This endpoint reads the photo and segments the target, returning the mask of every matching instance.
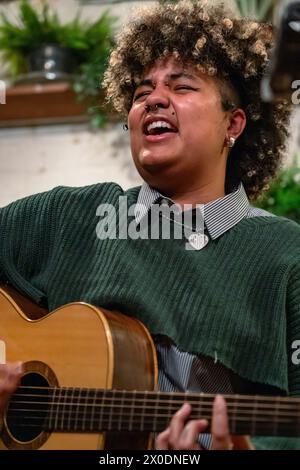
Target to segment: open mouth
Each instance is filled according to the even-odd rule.
[[[147,125],[146,123],[144,126],[144,134],[147,136],[153,136],[165,134],[170,133],[178,133],[178,129],[176,127],[165,121],[155,121]]]

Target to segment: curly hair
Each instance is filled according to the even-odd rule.
[[[127,116],[132,104],[133,95],[138,82],[148,68],[158,60],[172,56],[181,63],[196,66],[200,71],[216,77],[229,86],[219,86],[224,111],[230,109],[230,102],[228,90],[233,89],[231,96],[238,95],[238,105],[243,108],[247,117],[247,126],[228,155],[225,186],[227,193],[242,180],[249,200],[255,200],[266,190],[281,164],[286,145],[290,112],[290,105],[285,101],[269,104],[262,101],[260,95],[260,83],[269,60],[270,51],[274,39],[273,28],[271,24],[257,22],[250,19],[237,17],[221,4],[210,6],[204,1],[181,0],[178,4],[158,4],[140,9],[138,16],[118,36],[116,46],[112,52],[102,85],[106,92],[107,100],[111,102],[117,111]]]

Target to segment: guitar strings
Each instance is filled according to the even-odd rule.
[[[27,408],[15,407],[9,408],[9,415],[16,413],[38,413],[40,418],[41,415],[53,417],[52,416],[60,411],[64,414],[68,415],[73,414],[77,416],[84,416],[90,413],[91,416],[95,415],[100,416],[104,414],[108,409],[108,414],[113,416],[113,412],[118,412],[118,416],[124,417],[133,415],[132,411],[127,412],[125,408],[120,405],[117,409],[109,407],[109,404],[101,406],[89,408],[81,404],[60,404],[54,409],[55,405],[47,403],[46,408]],[[264,421],[269,420],[272,415],[275,421],[279,421],[286,422],[287,419],[291,419],[296,422],[298,421],[298,415],[286,413],[267,413],[260,411],[254,413],[253,410],[243,410],[242,414],[236,416],[236,410],[228,409],[229,419],[236,420],[248,420],[250,416],[253,419]],[[162,416],[170,418],[178,408],[174,409],[170,408],[166,411],[165,408],[161,409],[156,409],[153,414],[152,408],[139,407],[134,409],[134,414],[147,417],[157,417]],[[191,414],[193,417],[200,416],[211,416],[211,408],[205,408],[199,407],[193,409]],[[70,409],[65,409],[67,405]],[[40,402],[36,404],[40,406]],[[146,412],[150,410],[150,414]]]
[[[113,399],[117,399],[119,397],[127,399],[136,399],[140,398],[149,401],[153,400],[154,401],[187,401],[209,401],[214,400],[216,394],[210,394],[183,392],[184,393],[176,392],[144,391],[132,390],[134,391],[111,389],[92,389],[72,387],[54,387],[32,386],[20,386],[14,395],[18,395],[18,390],[26,390],[31,391],[39,390],[49,392],[49,395],[59,394],[72,395],[78,393],[78,398],[82,399],[93,398],[98,395],[108,398],[111,394]],[[281,405],[289,404],[298,405],[300,410],[300,397],[292,397],[253,395],[235,395],[229,394],[224,396],[229,403],[232,399],[238,406],[243,401],[248,401],[257,403],[261,401],[269,403],[272,405],[276,404]],[[47,394],[44,393],[40,395],[35,394],[33,395],[43,397]],[[125,397],[127,393],[130,397]],[[82,396],[83,393],[87,396]],[[23,395],[27,395],[25,392]]]
[[[19,409],[17,405],[31,405],[45,406],[46,408],[55,407],[59,408],[72,407],[79,407],[93,409],[97,409],[107,407],[113,410],[116,409],[123,409],[126,405],[126,400],[121,403],[111,403],[111,399],[107,402],[101,401],[101,403],[90,403],[74,400],[71,402],[63,400],[55,401],[37,401],[17,400],[13,399],[9,408],[11,410]],[[278,416],[294,416],[299,410],[298,408],[276,409],[274,412],[274,407],[271,408],[269,404],[267,408],[263,405],[255,407],[250,404],[248,406],[244,404],[243,406],[238,409],[234,404],[228,404],[227,407],[228,412],[233,414],[237,412],[245,414],[250,414],[254,413],[267,416],[276,414]],[[178,410],[179,403],[158,403],[153,407],[152,405],[145,403],[142,400],[138,403],[130,401],[130,403],[134,409],[139,410],[140,408],[143,410],[153,410],[157,411],[162,408],[162,410],[168,409],[168,413],[172,413]],[[198,412],[212,410],[212,405],[208,404],[202,404],[196,403],[192,409]],[[34,408],[38,413],[46,410]]]
[[[165,420],[170,420],[170,415],[163,413],[164,414],[155,413],[157,414],[133,413],[125,413],[114,415],[109,412],[94,413],[93,417],[85,412],[82,416],[77,413],[69,414],[68,413],[64,414],[59,417],[58,413],[41,413],[41,415],[31,414],[34,410],[20,409],[14,412],[11,416],[16,416],[19,412],[24,413],[26,419],[30,418],[38,420],[42,418],[49,418],[49,421],[62,420],[60,421],[69,420],[77,421],[80,419],[86,420],[88,418],[95,421],[108,419],[115,420],[122,420],[122,422],[126,422],[126,418],[129,418],[129,422],[133,422],[137,419],[140,423],[140,419],[145,420],[148,418],[155,421],[155,419],[163,418]],[[289,419],[276,419],[274,416],[274,424],[270,420],[266,421],[263,417],[252,416],[252,419],[259,424],[273,425],[277,423],[281,424],[294,425],[296,424],[299,429],[299,424],[294,416],[293,422]],[[231,417],[230,415],[228,420],[240,422],[249,422],[249,417],[245,416],[237,416]],[[204,413],[201,418],[210,420],[212,414],[206,414]],[[195,415],[191,415],[188,419],[195,419]]]
[[[177,405],[181,405],[181,401],[176,400],[154,399],[150,399],[142,397],[133,398],[121,397],[98,397],[86,396],[86,397],[70,395],[63,395],[57,396],[42,394],[21,394],[15,393],[11,402],[16,403],[22,401],[15,398],[36,398],[46,399],[45,403],[50,403],[49,399],[56,400],[58,401],[52,401],[51,403],[79,403],[83,405],[89,404],[102,404],[103,401],[110,401],[112,406],[117,406],[121,403],[141,403],[147,406],[154,404],[154,406],[167,406],[171,404]],[[242,403],[238,403],[227,400],[226,395],[227,407],[230,406],[237,408],[243,408],[248,406],[251,408],[262,408],[274,410],[274,407],[284,410],[289,410],[300,411],[298,403],[293,404],[276,402],[274,403],[262,403],[250,401]],[[191,400],[186,397],[185,401],[191,404],[195,404],[199,406],[213,406],[213,401],[211,400],[207,402],[197,399]],[[24,400],[33,404],[34,400]],[[43,403],[39,400],[34,403]]]
[[[75,393],[68,395],[60,394],[58,397],[53,394],[50,396],[31,394],[20,394],[16,393],[11,401],[11,405],[18,403],[26,403],[49,406],[103,406],[106,402],[111,407],[124,407],[127,403],[136,407],[141,403],[143,408],[149,408],[153,404],[154,408],[163,407],[168,407],[173,409],[175,405],[177,410],[180,404],[177,400],[150,399],[143,397],[127,398],[126,396],[116,397],[108,397],[104,395],[102,397],[94,396],[95,397],[88,396],[84,397],[80,396],[74,396]],[[275,406],[276,413],[290,412],[298,413],[300,409],[296,399],[294,403],[281,403],[277,401],[270,403],[264,403],[245,401],[242,403],[238,403],[227,400],[227,406],[228,410],[233,409],[236,411],[246,410],[250,407],[250,412],[254,411],[258,412],[262,411],[266,413],[270,410],[273,415]],[[207,407],[212,408],[212,400],[206,401],[202,401],[198,398],[193,400],[186,399],[190,397],[185,397],[185,401],[201,409]],[[40,400],[36,401],[32,400],[28,400],[28,398],[40,398],[45,401]],[[17,400],[20,398],[25,398],[25,401]]]
[[[96,420],[80,422],[79,418],[68,417],[63,419],[56,417],[54,424],[49,420],[47,424],[40,421],[32,422],[31,417],[27,417],[27,423],[22,418],[22,422],[18,421],[14,423],[12,419],[9,423],[10,425],[15,424],[17,428],[32,427],[39,428],[43,427],[45,430],[78,431],[78,432],[87,430],[100,433],[102,431],[110,430],[143,431],[155,431],[164,429],[169,421],[166,415],[157,416],[154,423],[151,415],[149,423],[144,416],[143,421],[137,420],[134,416],[127,421],[118,417],[114,419],[111,417],[103,417],[101,421]],[[267,422],[269,423],[260,422],[250,423],[246,420],[231,423],[231,433],[244,434],[260,435],[264,434],[269,435],[296,435],[299,431],[299,426],[296,428],[289,423],[285,422],[280,424],[280,429],[277,423]],[[208,426],[207,430],[211,429]],[[36,416],[32,418],[36,419]]]
[[[49,387],[20,386],[14,396],[9,407],[9,423],[18,427],[30,427],[41,428],[41,420],[46,421],[49,429],[69,430],[73,427],[79,431],[83,428],[95,432],[115,429],[115,424],[119,430],[135,429],[149,431],[164,429],[172,415],[177,411],[182,401],[187,401],[193,406],[190,419],[200,418],[210,420],[214,395],[210,394],[198,394],[171,392],[131,391]],[[299,433],[299,423],[298,419],[300,400],[296,398],[238,395],[225,395],[232,432],[242,433],[243,429],[245,433],[257,434],[258,430],[267,435],[278,435],[279,426],[281,436],[283,431],[288,435],[294,435]],[[30,391],[42,391],[44,394],[28,393],[18,393],[23,390]],[[124,407],[129,404],[134,406],[134,410],[127,411]],[[21,408],[17,406],[25,404],[35,408]],[[22,412],[22,422],[15,420]],[[42,398],[38,402],[27,398]],[[57,416],[60,411],[62,416]],[[235,415],[240,412],[240,416]]]

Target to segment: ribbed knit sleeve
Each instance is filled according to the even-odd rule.
[[[57,299],[56,306],[66,303],[61,293],[70,290],[70,284],[75,283],[72,275],[82,277],[81,267],[84,260],[81,256],[86,246],[89,242],[93,245],[97,244],[95,228],[97,223],[96,212],[98,205],[102,202],[115,202],[123,191],[116,183],[103,183],[82,187],[58,187],[46,192],[27,197],[0,209],[0,282],[8,281],[20,291],[38,303],[48,303],[49,297]],[[77,264],[74,268],[74,259]],[[49,303],[49,308],[54,308]]]
[[[287,297],[287,345],[288,367],[289,396],[300,397],[300,248],[299,253],[295,253],[294,263],[289,278]],[[300,437],[298,438],[256,438],[252,440],[257,449],[300,450]]]
[[[45,296],[45,285],[40,282],[39,275],[47,270],[52,252],[53,245],[59,226],[59,196],[63,190],[62,188],[55,188],[54,190],[25,198],[12,203],[5,207],[0,209],[0,281],[8,281],[37,302],[41,302]]]

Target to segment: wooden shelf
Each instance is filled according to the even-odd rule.
[[[88,120],[86,113],[86,104],[77,101],[77,97],[70,83],[66,82],[57,82],[55,83],[32,84],[20,85],[11,87],[6,90],[6,104],[0,105],[0,127],[30,126],[35,125],[76,122],[83,122]]]

